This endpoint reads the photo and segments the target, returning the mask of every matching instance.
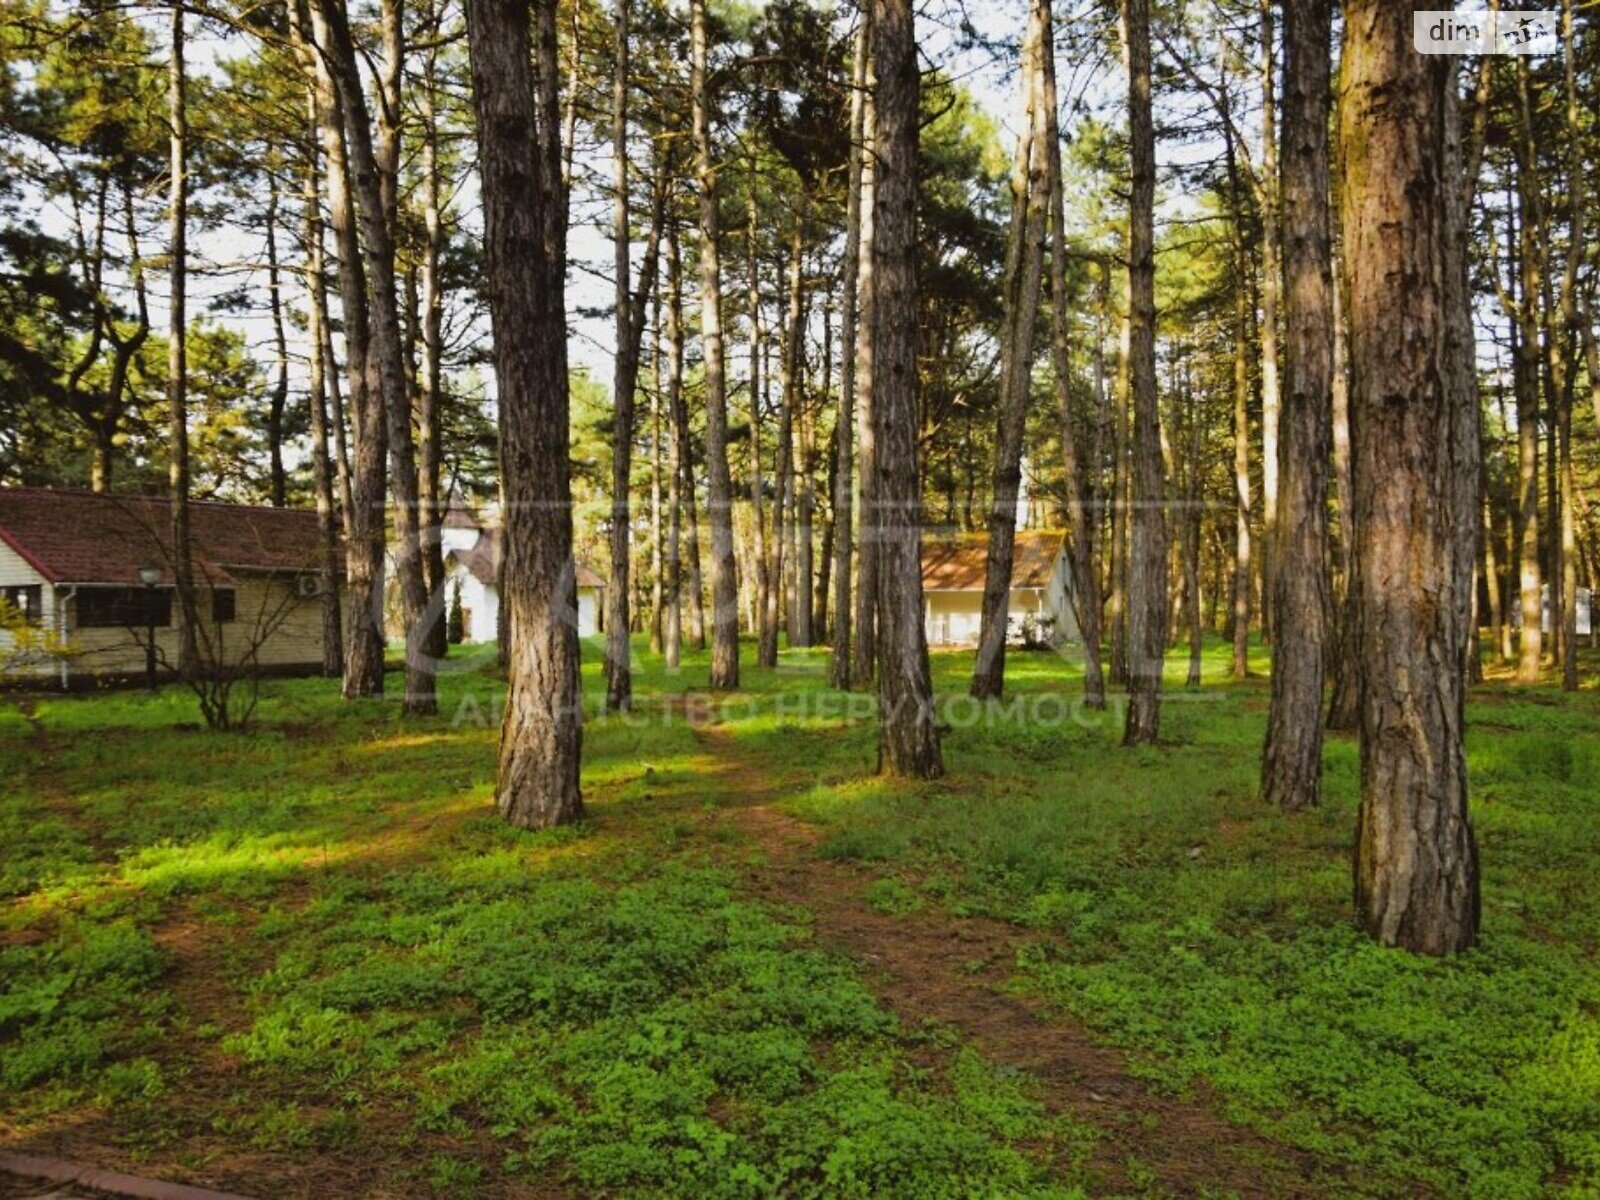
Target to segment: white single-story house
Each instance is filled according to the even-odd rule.
[[[1064,535],[1061,531],[1021,530],[1016,531],[1008,609],[1008,641],[1023,641],[1025,633],[1052,642],[1077,639],[1079,629],[1074,606]],[[980,631],[983,592],[987,567],[988,534],[970,534],[944,538],[924,537],[921,558],[927,640],[930,646],[976,645]]]
[[[498,574],[502,549],[500,527],[479,519],[458,495],[452,497],[441,525],[440,537],[445,566],[447,613],[460,597],[463,639],[467,643],[494,642],[499,636],[499,607]],[[590,637],[602,630],[604,579],[580,562],[576,566],[577,603],[576,616],[579,636]]]
[[[168,503],[164,497],[104,494],[76,490],[18,487],[0,489],[0,595],[48,630],[67,653],[54,662],[31,666],[31,671],[66,686],[76,680],[135,676],[145,672],[149,626],[154,625],[159,671],[167,672],[178,654]],[[234,666],[249,652],[261,668],[277,671],[320,670],[322,663],[321,543],[315,511],[194,501],[190,506],[191,550],[199,616],[205,622],[201,654]]]

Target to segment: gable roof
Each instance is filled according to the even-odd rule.
[[[484,529],[473,546],[465,550],[452,551],[449,556],[486,586],[496,586],[498,581],[498,568],[501,551],[501,530],[497,528]],[[575,566],[577,587],[603,589],[607,583],[601,576],[581,562],[577,562]]]
[[[169,507],[165,497],[99,494],[75,489],[0,488],[0,537],[52,584],[139,585],[141,565],[160,566],[163,585],[173,583]],[[190,502],[192,553],[197,580],[206,585],[237,583],[230,570],[301,572],[320,567],[320,542],[316,512],[305,509],[282,509],[211,502]]]
[[[985,582],[989,539],[987,534],[967,534],[941,538],[924,538],[921,549],[922,582],[925,591],[982,591]],[[1047,588],[1057,558],[1062,550],[1064,535],[1061,531],[1041,530],[1018,530],[1015,535],[1011,583],[1012,589]]]

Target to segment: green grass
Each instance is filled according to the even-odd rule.
[[[1176,658],[1159,749],[1122,750],[1117,720],[1076,712],[1077,665],[1050,654],[1012,654],[1007,701],[980,707],[963,699],[970,655],[936,654],[949,777],[934,784],[892,787],[877,779],[870,702],[826,689],[826,650],[787,652],[775,672],[745,666],[744,690],[713,705],[741,774],[657,702],[704,689],[704,655],[673,676],[641,654],[633,719],[590,718],[584,731],[586,823],[534,836],[505,828],[492,809],[497,685],[480,650],[444,679],[440,719],[407,723],[389,703],[344,704],[326,680],[271,683],[252,734],[208,735],[179,691],[40,700],[31,719],[0,708],[0,1065],[0,1142],[114,1147],[132,1161],[207,1176],[338,1167],[372,1189],[456,1196],[495,1193],[507,1179],[559,1181],[582,1192],[694,1195],[1071,1195],[1094,1132],[1047,1115],[1036,1082],[990,1065],[948,1030],[903,1027],[852,966],[812,937],[805,912],[758,902],[741,885],[739,828],[724,811],[755,771],[789,814],[824,828],[821,853],[871,871],[862,902],[883,915],[989,914],[1021,931],[1013,983],[1127,1051],[1141,1076],[1346,1168],[1343,1190],[1384,1196],[1415,1188],[1488,1197],[1600,1195],[1600,697],[1491,684],[1473,697],[1469,759],[1485,882],[1483,948],[1446,963],[1376,949],[1350,923],[1348,858],[1358,781],[1354,742],[1328,741],[1324,808],[1293,820],[1262,808],[1255,794],[1266,685],[1226,682],[1226,648],[1211,647],[1202,690],[1184,692]],[[586,702],[598,705],[597,646],[586,644]]]

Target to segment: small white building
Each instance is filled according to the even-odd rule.
[[[1075,640],[1079,635],[1064,535],[1060,531],[1018,530],[1015,537],[1008,611],[1008,641],[1021,642],[1027,633],[1038,640],[1055,642]],[[974,534],[943,538],[924,538],[921,555],[927,641],[931,647],[950,647],[976,644],[979,636],[988,551],[988,534]]]
[[[500,527],[488,521],[481,521],[458,496],[453,496],[441,526],[440,538],[445,566],[447,614],[459,594],[464,642],[470,643],[494,642],[499,637],[499,598],[498,585],[502,546]],[[576,618],[579,636],[589,638],[602,630],[604,579],[580,562],[576,566],[577,603]]]

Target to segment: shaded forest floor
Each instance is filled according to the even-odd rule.
[[[508,830],[492,811],[497,682],[481,649],[444,679],[441,718],[403,723],[388,704],[345,705],[327,680],[271,683],[258,729],[244,736],[202,733],[183,694],[49,698],[0,722],[0,1147],[263,1196],[877,1195],[1594,1195],[1600,1170],[1600,695],[1490,683],[1474,694],[1469,754],[1486,883],[1483,949],[1444,964],[1373,948],[1350,926],[1348,856],[1358,778],[1354,742],[1329,741],[1324,809],[1294,820],[1263,809],[1254,796],[1267,687],[1226,682],[1224,649],[1208,654],[1206,687],[1169,693],[1161,748],[1123,751],[1117,719],[1077,711],[1077,664],[1050,654],[1013,654],[1007,702],[982,707],[963,698],[969,654],[936,654],[949,777],[895,788],[877,779],[870,702],[826,689],[826,650],[787,652],[775,672],[749,667],[743,693],[707,698],[703,655],[670,677],[641,653],[635,713],[585,725],[585,824],[539,836]],[[586,660],[586,699],[599,703],[598,667]]]

